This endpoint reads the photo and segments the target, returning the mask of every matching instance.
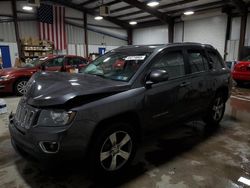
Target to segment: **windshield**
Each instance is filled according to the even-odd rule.
[[[46,58],[39,58],[37,59],[31,61],[31,62],[23,64],[22,67],[24,68],[35,67],[39,65],[46,60],[44,59]]]
[[[89,74],[101,76],[101,77],[119,81],[129,81],[139,68],[145,61],[149,56],[151,53],[147,52],[147,53],[143,52],[139,53],[131,52],[110,52],[95,60],[90,64],[82,71],[81,72]]]
[[[250,61],[250,56],[248,56],[244,58],[243,61]]]

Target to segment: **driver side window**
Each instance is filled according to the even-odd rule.
[[[64,58],[62,57],[58,57],[60,58],[55,58],[47,61],[46,64],[47,67],[56,67],[64,65],[63,64],[63,62]]]
[[[156,63],[153,64],[152,69],[163,69],[167,71],[169,75],[169,79],[171,79],[183,76],[185,75],[184,61],[184,57],[183,56],[182,51],[172,51],[165,53],[163,56],[158,59]]]

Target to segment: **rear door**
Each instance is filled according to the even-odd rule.
[[[207,106],[209,102],[208,97],[210,97],[209,94],[209,89],[210,89],[207,84],[208,84],[209,80],[209,66],[207,57],[204,49],[200,47],[196,47],[192,46],[190,48],[186,48],[185,52],[189,67],[188,70],[188,79],[189,79],[191,83],[189,97],[189,104],[187,107],[189,110],[189,114],[194,114],[201,111],[203,109]]]
[[[185,80],[185,72],[186,74],[185,67],[184,58],[182,49],[172,49],[162,53],[156,57],[151,66],[149,72],[156,69],[163,69],[167,71],[169,75],[169,80],[159,83],[151,85],[153,86],[147,89],[145,93],[145,105],[144,110],[145,116],[144,116],[149,124],[149,129],[153,129],[158,126],[164,125],[168,123],[177,118],[179,113],[185,113],[186,105],[186,101],[188,101],[188,96],[189,86]]]

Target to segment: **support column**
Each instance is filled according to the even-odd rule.
[[[87,23],[87,14],[85,11],[83,17],[84,15],[84,33],[85,47],[86,58],[88,58],[89,53],[88,50],[88,38]]]
[[[174,21],[170,21],[172,22],[169,22],[168,27],[168,41],[169,43],[173,43],[174,39]]]
[[[128,45],[132,45],[133,44],[132,40],[133,36],[133,30],[132,29],[128,29],[127,32],[128,40],[127,38]]]
[[[225,39],[224,52],[224,61],[225,61],[228,54],[227,53],[228,40],[230,40],[231,29],[232,17],[230,13],[228,14],[227,15],[227,20],[226,35]]]
[[[245,14],[241,16],[241,21],[240,34],[239,49],[238,58],[240,61],[242,57],[243,59],[243,50],[245,42],[246,29],[247,21],[247,14]]]
[[[15,30],[16,39],[18,50],[19,57],[22,57],[23,56],[21,48],[21,42],[20,38],[18,25],[17,18],[17,13],[16,4],[16,0],[13,0],[11,1],[12,5],[12,11],[14,24]]]

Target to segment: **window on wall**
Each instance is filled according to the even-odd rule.
[[[179,77],[185,75],[184,60],[183,55],[181,51],[175,51],[171,52],[168,52],[161,57],[154,65],[153,63],[152,69],[163,69],[167,71],[170,79]]]
[[[206,58],[203,54],[202,51],[198,50],[188,50],[188,55],[190,67],[191,73],[201,72],[207,70],[208,70],[208,63]]]

